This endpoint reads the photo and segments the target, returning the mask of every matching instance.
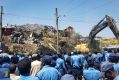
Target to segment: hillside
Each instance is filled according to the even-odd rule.
[[[23,25],[18,25],[14,26],[16,27],[15,31],[20,31],[24,32],[28,31],[30,35],[30,33],[36,33],[34,34],[38,36],[36,37],[40,37],[36,40],[38,41],[30,40],[28,35],[26,39],[25,38],[23,42],[25,43],[23,44],[11,43],[10,38],[10,36],[4,36],[4,43],[8,46],[11,51],[16,52],[16,51],[19,52],[19,51],[26,52],[34,53],[40,51],[42,53],[49,53],[54,52],[55,54],[57,47],[56,49],[57,45],[56,47],[57,42],[57,38],[56,29],[52,26],[45,25],[35,24],[27,24]],[[68,53],[74,49],[74,47],[76,44],[78,39],[81,38],[81,35],[78,34],[74,32],[72,27],[71,26],[69,27],[64,30],[59,30],[59,51],[64,52],[68,52]],[[41,32],[43,36],[41,37],[37,35],[40,35],[41,34]],[[16,48],[18,49],[15,49]]]

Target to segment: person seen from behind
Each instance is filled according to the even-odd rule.
[[[21,60],[18,62],[18,68],[20,75],[20,79],[18,80],[38,80],[38,78],[30,75],[31,63],[31,61],[27,58],[25,58]]]

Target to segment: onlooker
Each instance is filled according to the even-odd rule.
[[[104,77],[108,80],[113,80],[117,75],[115,71],[112,63],[111,63],[104,65],[102,68],[102,72],[104,73]]]
[[[81,80],[82,78],[82,68],[83,70],[82,66],[83,62],[82,64],[82,59],[81,58],[83,57],[80,56],[80,52],[74,52],[74,53],[71,57],[71,62],[73,73],[74,78],[77,80]]]
[[[42,58],[43,68],[38,72],[36,76],[40,79],[38,80],[60,80],[61,76],[57,69],[55,69],[55,68],[50,66],[51,64],[51,59],[53,59],[49,56],[47,55]]]
[[[79,68],[81,65],[81,59],[78,55],[77,52],[73,52],[75,53],[71,56],[71,64],[73,68]]]
[[[65,62],[66,60],[69,56],[68,54],[64,53],[64,58]]]
[[[11,62],[14,64],[17,64],[19,60],[19,57],[17,55],[13,55],[11,58]]]
[[[83,76],[85,80],[99,80],[101,75],[100,71],[99,71],[94,68],[94,61],[95,60],[92,59],[88,60],[88,66],[89,66],[88,70],[84,70],[83,72]]]
[[[68,73],[61,77],[61,80],[75,80],[74,75],[73,77],[72,71],[68,71]]]
[[[57,54],[43,55],[34,54],[24,55],[24,52],[21,56],[21,54],[17,54],[8,56],[5,54],[1,53],[0,58],[0,80],[38,80],[99,80],[100,78],[108,80],[119,80],[119,55],[115,49],[114,53],[110,53],[106,56],[105,54],[105,58],[101,53],[97,54],[89,54],[85,53],[83,54],[80,52],[74,52],[74,54],[73,55],[65,56],[65,62],[62,57],[64,55],[62,54]],[[104,59],[101,58],[103,57]],[[42,55],[42,59],[41,57]],[[17,71],[17,75],[16,73]]]
[[[62,59],[62,55],[60,54],[58,54],[58,57],[56,61],[56,69],[62,74],[60,75],[64,75],[66,72],[66,68],[64,60]]]
[[[19,60],[19,57],[17,55],[13,55],[11,58],[11,63],[15,64],[16,67]],[[15,73],[17,75],[19,75],[19,71],[18,68],[16,68]]]
[[[16,65],[15,64],[11,64],[9,65],[10,75],[10,80],[19,80],[19,76],[17,76],[15,75]]]
[[[5,57],[1,56],[0,59],[0,80],[9,80],[10,78],[9,65],[9,59],[8,58],[10,57],[4,56]],[[8,60],[8,61],[7,62],[7,60]]]
[[[3,62],[3,58],[1,56],[0,58],[0,69],[1,67]]]
[[[4,56],[3,58],[3,62],[1,67],[4,68],[9,68],[10,58],[8,56]]]
[[[0,80],[10,80],[10,73],[8,68],[0,68]]]
[[[114,80],[119,80],[119,76],[118,75],[115,79],[114,77]]]
[[[20,80],[38,80],[38,78],[33,76],[30,76],[31,62],[28,58],[25,58],[21,60],[18,62],[18,69],[20,73]]]
[[[32,60],[33,60],[31,64],[31,69],[30,74],[33,76],[35,76],[37,72],[41,69],[41,61],[38,60],[38,54],[33,54],[32,56]]]
[[[114,68],[115,72],[119,75],[119,55],[117,54],[115,54],[114,59],[115,64],[114,62]]]

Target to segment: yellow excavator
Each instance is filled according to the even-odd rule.
[[[94,26],[89,34],[89,40],[88,38],[89,42],[88,45],[91,51],[94,50],[95,50],[94,44],[95,46],[94,40],[95,36],[101,31],[107,27],[109,27],[117,39],[119,40],[119,31],[116,25],[116,23],[114,19],[110,16],[106,15],[98,24]]]

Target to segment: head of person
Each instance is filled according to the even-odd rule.
[[[19,60],[19,57],[16,55],[15,55],[11,57],[11,61],[13,64],[17,64]]]
[[[3,61],[3,59],[4,58],[0,57],[0,65],[2,65]]]
[[[68,69],[72,67],[71,62],[71,57],[68,57],[66,60],[66,66]]]
[[[50,66],[55,67],[56,65],[56,61],[52,59],[51,62]]]
[[[34,60],[38,60],[38,54],[33,54],[32,57],[33,62]]]
[[[113,59],[114,63],[118,63],[119,57],[119,55],[117,54],[115,54],[115,58],[114,61]]]
[[[117,63],[118,61],[118,54],[110,54],[108,60],[110,61],[108,62]]]
[[[10,63],[10,58],[8,56],[4,56],[3,58],[3,62],[6,63]]]
[[[52,58],[51,62],[51,66],[54,67],[56,66],[56,61],[58,57],[57,55],[54,55],[50,57]]]
[[[76,51],[72,53],[74,54],[72,55],[77,55],[77,51]]]
[[[53,55],[52,58],[52,59],[56,61],[58,57],[57,55]]]
[[[62,58],[62,54],[59,53],[57,54],[59,58]]]
[[[71,52],[67,55],[72,56],[74,52]]]
[[[88,66],[90,67],[94,67],[94,60],[93,59],[89,57],[87,63],[88,61]]]
[[[29,75],[31,67],[31,62],[29,58],[25,58],[21,60],[18,62],[18,69],[20,73],[20,75]]]
[[[16,69],[16,65],[12,63],[12,64],[9,65],[9,69],[11,74],[14,74]]]
[[[119,49],[117,49],[117,53],[119,53]]]
[[[112,50],[110,49],[109,48],[108,53],[112,53]]]
[[[117,49],[114,49],[114,53],[116,54],[117,53]]]
[[[105,73],[105,77],[112,80],[116,77],[116,71],[115,73],[113,66],[112,68],[106,71]]]
[[[95,51],[94,54],[97,54],[99,52]]]
[[[21,57],[25,57],[26,56],[22,53],[17,54]]]
[[[42,60],[42,64],[43,66],[46,65],[51,65],[52,58],[50,57],[52,56],[46,55],[42,57],[41,62]]]
[[[114,69],[113,64],[109,63],[110,64],[107,64],[102,67],[102,71],[104,74],[105,78],[110,79],[108,80],[112,80],[116,77],[116,73]]]
[[[40,62],[41,56],[40,54],[37,54],[37,58]]]
[[[77,54],[81,54],[81,51],[77,51]]]

